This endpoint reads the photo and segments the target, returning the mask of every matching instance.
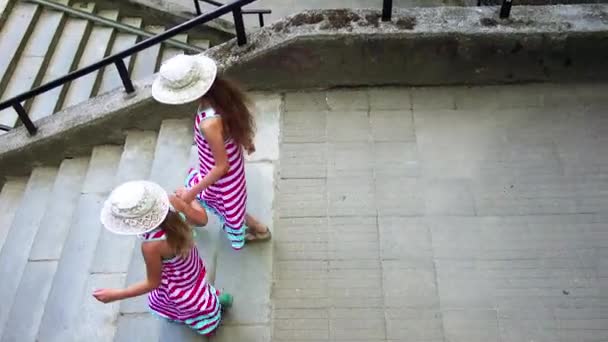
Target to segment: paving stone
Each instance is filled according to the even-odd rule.
[[[375,217],[332,217],[329,219],[328,240],[328,245],[329,251],[328,258],[331,260],[355,260],[368,259],[379,260],[379,247],[377,221]]]
[[[374,153],[373,145],[363,142],[348,142],[344,143],[329,143],[327,147],[328,148],[327,157],[327,177],[332,178],[359,177],[372,177],[374,169],[373,159]]]
[[[368,90],[370,105],[372,112],[375,110],[407,110],[411,109],[411,102],[410,89],[401,87],[391,88],[386,87],[384,88],[372,88]]]
[[[379,215],[402,216],[416,216],[425,214],[424,187],[423,181],[417,178],[402,177],[396,178],[397,177],[390,178],[376,179],[375,190],[375,199]]]
[[[327,215],[327,187],[325,179],[286,179],[279,182],[278,212],[280,217],[321,217]]]
[[[330,337],[336,341],[344,340],[349,341],[359,340],[368,341],[383,341],[386,337],[384,313],[382,310],[365,308],[363,309],[330,309]]]
[[[44,309],[44,305],[48,297],[53,278],[57,265],[57,261],[42,261],[40,262],[28,262],[27,264],[12,306],[1,341],[36,341],[36,337]]]
[[[432,180],[428,182],[425,187],[425,206],[428,215],[453,215],[472,216],[476,215],[475,203],[470,188],[470,180],[461,180],[451,179],[449,180]]]
[[[495,310],[443,310],[443,323],[445,331],[445,336],[447,340],[454,341],[499,341],[498,324]]]
[[[405,141],[412,142],[416,140],[412,111],[408,109],[404,110],[376,110],[372,109],[370,116],[371,133],[373,141]]]
[[[270,341],[271,335],[270,326],[226,326],[221,328],[220,328],[216,336],[214,336],[214,340],[219,341],[225,341],[258,342],[265,342]]]
[[[15,215],[0,254],[0,274],[4,275],[0,292],[0,299],[5,305],[0,306],[0,327],[4,327],[9,317],[9,312],[18,289],[19,283],[27,264],[30,249],[41,224],[47,206],[50,202],[55,178],[57,174],[57,168],[40,167],[33,170],[20,203],[20,206]]]
[[[327,175],[327,145],[324,143],[303,143],[295,144],[287,143],[282,145],[281,151],[280,174],[281,178],[325,178]]]
[[[360,142],[368,142],[371,138],[371,128],[369,116],[367,111],[330,111],[327,115],[327,140],[333,142],[351,142],[355,141]]]
[[[302,242],[326,242],[328,237],[327,218],[288,218],[278,220],[277,228],[273,238],[282,243],[287,243],[291,242],[295,243]]]
[[[302,111],[324,111],[329,109],[326,98],[326,94],[323,92],[288,92],[285,96],[285,109],[287,112]]]
[[[385,260],[383,263],[383,280],[384,302],[386,307],[410,308],[423,308],[430,309],[439,307],[439,298],[434,269],[404,269],[399,261],[393,260]]]
[[[319,110],[309,109],[310,110],[286,111],[283,116],[282,135],[283,142],[288,143],[327,142],[327,112],[323,110]]]
[[[250,156],[246,156],[248,161],[276,161],[279,157],[279,141],[281,100],[278,95],[271,95],[261,96],[259,95],[255,97],[255,102],[257,109],[255,112],[256,126],[257,128],[254,142],[256,147],[256,152]]]
[[[352,177],[348,178],[331,178],[327,180],[328,198],[329,203],[327,208],[329,216],[375,216],[376,212],[374,195],[374,185],[371,177]]]
[[[384,142],[378,142],[373,145],[374,169],[374,174],[377,179],[382,179],[386,177],[417,177],[421,175],[421,168],[416,145],[412,143]]]
[[[416,309],[404,308],[392,308],[388,307],[385,312],[386,317],[387,335],[388,340],[393,341],[444,341],[442,318],[441,311],[434,309],[429,310],[417,308]]]
[[[366,90],[331,90],[327,92],[327,103],[331,110],[342,110],[346,109],[351,110],[358,110],[369,111],[369,97]]]
[[[455,95],[455,102],[456,108],[463,110],[483,110],[503,108],[515,108],[538,107],[542,105],[544,92],[539,91],[539,85],[518,85],[516,86],[487,86],[465,87],[459,87],[454,89]]]
[[[408,264],[415,268],[425,268],[432,265],[432,258],[433,254],[430,231],[426,223],[422,220],[416,218],[396,217],[387,217],[381,216],[378,220],[380,239],[380,246],[381,254],[383,259],[400,259],[402,267]]]

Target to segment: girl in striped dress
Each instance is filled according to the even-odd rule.
[[[217,76],[217,68],[215,62],[207,57],[178,55],[164,63],[152,88],[152,94],[158,102],[170,104],[182,104],[198,100],[199,107],[194,120],[194,139],[198,152],[198,164],[196,168],[189,171],[184,188],[178,191],[177,195],[187,203],[198,200],[200,204],[220,218],[224,230],[234,249],[240,250],[246,242],[267,240],[271,238],[270,230],[246,212],[247,192],[246,188],[244,150],[251,154],[256,150],[253,143],[254,131],[254,118],[249,109],[250,102],[242,91],[232,83]]]
[[[202,227],[207,223],[206,211],[195,202],[188,204],[174,195],[169,197],[160,186],[150,182],[138,181],[123,184],[113,191],[103,208],[100,219],[106,228],[114,233],[126,235],[138,235],[142,240],[141,248],[146,265],[147,279],[124,289],[101,289],[94,292],[92,296],[104,303],[133,297],[148,293],[150,310],[156,315],[171,321],[185,324],[201,335],[211,335],[221,323],[222,309],[231,305],[232,297],[228,294],[221,294],[207,281],[205,265],[193,241],[193,232],[187,221]]]

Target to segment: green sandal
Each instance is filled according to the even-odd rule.
[[[227,293],[221,293],[218,297],[220,305],[223,307],[221,308],[229,308],[232,306],[233,302],[233,296]]]

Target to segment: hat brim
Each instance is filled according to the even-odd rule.
[[[208,75],[181,89],[171,89],[164,86],[161,81],[160,77],[157,77],[152,84],[152,95],[155,100],[161,103],[173,105],[186,104],[197,100],[207,93],[213,84],[217,76],[217,65],[213,60],[205,56],[200,55],[196,56],[192,56],[199,65],[200,71]]]
[[[112,215],[111,204],[107,199],[101,211],[100,218],[103,226],[108,230],[113,233],[121,235],[137,235],[146,233],[158,227],[165,219],[168,213],[170,205],[169,199],[165,189],[154,183],[145,181],[141,181],[153,194],[156,201],[153,207],[147,214],[137,218],[120,218]]]

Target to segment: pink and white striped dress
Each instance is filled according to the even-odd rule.
[[[149,306],[152,312],[166,319],[185,324],[203,336],[211,334],[217,329],[221,321],[221,306],[218,298],[219,292],[207,282],[205,265],[198,252],[194,245],[187,257],[176,256],[170,259],[163,259],[161,285],[148,294]],[[160,227],[148,233],[140,235],[144,243],[151,241],[166,240],[165,231]]]
[[[244,246],[246,229],[245,222],[247,195],[245,173],[245,161],[242,147],[231,138],[227,138],[224,142],[230,168],[228,172],[222,178],[199,194],[198,198],[204,207],[218,215],[222,223],[223,229],[227,235],[233,248],[239,250]],[[206,120],[221,116],[214,109],[210,108],[198,112],[195,119],[194,130],[195,142],[198,150],[199,170],[191,169],[186,180],[186,187],[190,188],[201,181],[211,170],[215,164],[214,158],[210,147],[201,130],[201,123]]]

